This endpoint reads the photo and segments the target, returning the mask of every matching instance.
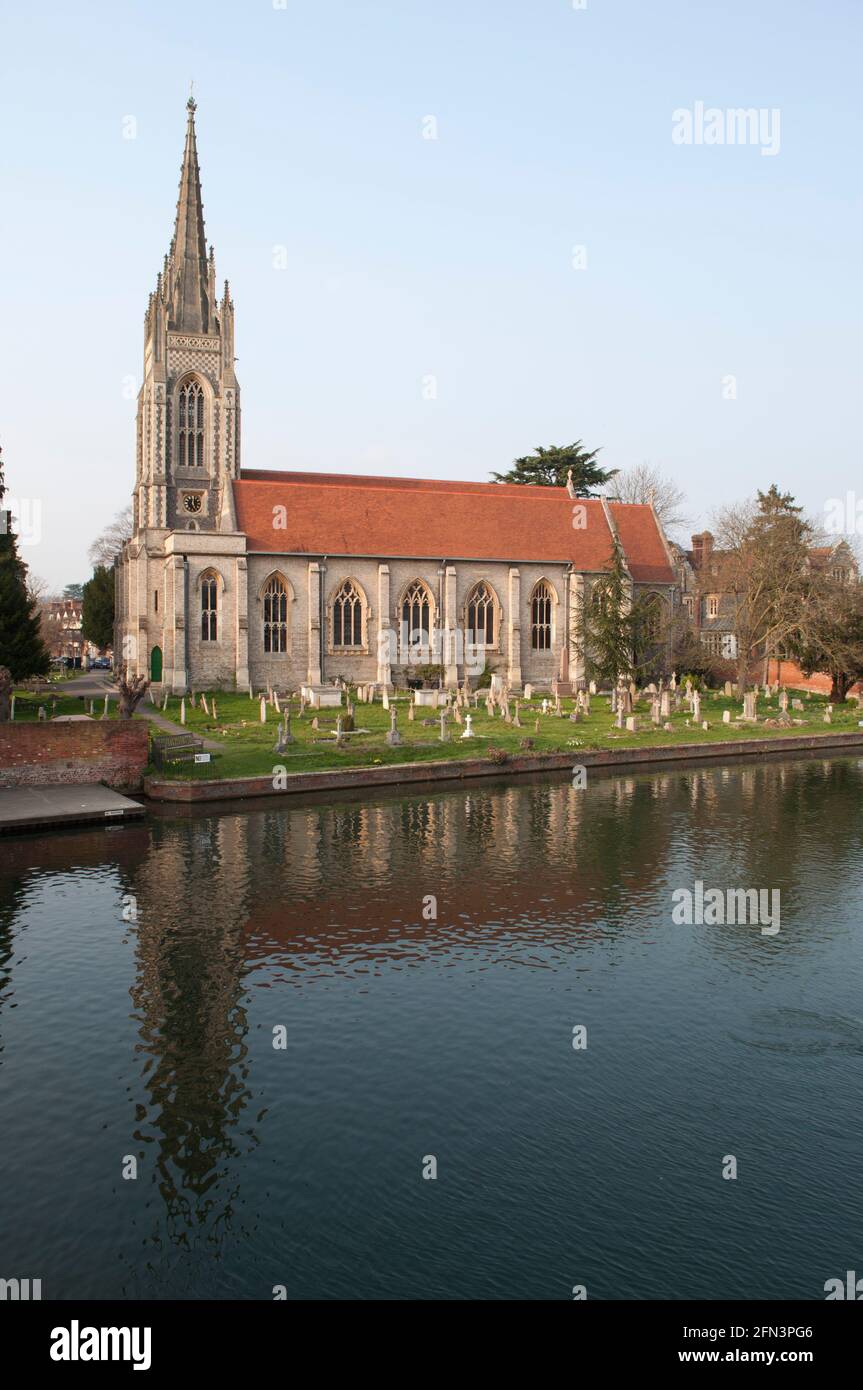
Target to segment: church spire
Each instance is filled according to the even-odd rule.
[[[209,287],[210,277],[207,256],[194,118],[197,104],[191,94],[187,103],[187,127],[174,234],[171,246],[171,267],[170,284],[172,288],[169,326],[175,330],[207,334],[213,329]]]

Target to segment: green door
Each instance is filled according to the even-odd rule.
[[[158,646],[152,647],[150,658],[150,678],[152,683],[160,683],[162,679],[162,649]]]

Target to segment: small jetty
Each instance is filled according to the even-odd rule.
[[[0,834],[12,831],[38,831],[46,827],[92,822],[117,823],[146,814],[146,808],[141,804],[101,784],[50,784],[41,786],[0,787]]]

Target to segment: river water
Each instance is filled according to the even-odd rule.
[[[0,1277],[42,1278],[45,1298],[269,1298],[282,1287],[289,1298],[570,1298],[578,1285],[592,1298],[824,1298],[824,1281],[863,1267],[863,951],[863,761],[817,758],[621,776],[593,774],[582,791],[563,778],[347,797],[337,802],[153,813],[141,823],[0,840]],[[701,879],[707,886],[771,888],[781,892],[781,929],[770,935],[755,925],[675,925],[672,893]]]

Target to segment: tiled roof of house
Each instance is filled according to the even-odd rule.
[[[370,556],[384,558],[462,559],[571,564],[578,570],[592,573],[609,567],[613,542],[601,500],[570,498],[565,488],[334,474],[244,470],[233,485],[238,527],[247,536],[248,550],[290,554]],[[612,512],[633,578],[639,582],[672,583],[674,579],[653,513],[647,505],[613,503]],[[573,507],[584,506],[585,526],[574,526]]]

